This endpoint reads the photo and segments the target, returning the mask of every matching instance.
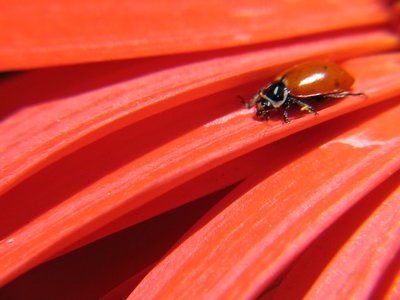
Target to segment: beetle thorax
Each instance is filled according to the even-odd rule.
[[[274,108],[278,108],[282,106],[286,101],[289,93],[287,87],[281,80],[279,81],[274,82],[265,88],[260,91],[260,97],[270,102],[271,104]]]

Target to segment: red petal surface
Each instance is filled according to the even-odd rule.
[[[24,274],[0,290],[0,299],[97,299],[106,293],[114,295],[118,292],[128,296],[133,287],[140,281],[153,265],[206,210],[225,195],[231,189],[226,189],[210,195],[206,198],[199,199],[179,208],[122,231],[53,260],[49,261],[34,269]],[[113,298],[114,299],[123,299],[123,297]]]
[[[0,177],[0,194],[49,164],[81,147],[123,127],[199,97],[236,86],[246,80],[262,79],[264,85],[267,77],[273,77],[279,68],[296,61],[324,56],[336,59],[373,52],[392,49],[398,45],[398,41],[394,35],[385,30],[375,30],[333,38],[312,40],[264,49],[260,48],[250,52],[229,52],[217,58],[203,57],[196,61],[177,57],[171,60],[155,59],[103,65],[60,69],[41,70],[17,76],[0,84],[1,110],[5,116],[9,115],[0,125],[1,148],[0,165],[1,171],[5,176]],[[229,100],[232,105],[230,109],[241,109],[240,102],[232,100],[239,94],[243,93],[243,88]],[[29,94],[21,98],[20,89],[29,89]],[[260,86],[253,86],[249,95]],[[206,117],[206,107],[202,112]]]
[[[384,5],[377,0],[331,1],[308,0],[305,6],[294,1],[284,0],[266,2],[257,0],[235,1],[174,1],[173,5],[168,1],[160,0],[148,2],[123,0],[117,3],[108,0],[90,1],[85,2],[74,0],[57,2],[46,0],[35,1],[17,0],[12,3],[1,1],[2,18],[0,20],[0,28],[7,29],[0,32],[0,70],[8,70],[85,62],[197,51],[251,44],[284,39],[310,34],[342,29],[382,24],[389,20],[389,15]]]
[[[321,298],[399,298],[400,267],[398,197],[399,176],[400,54],[392,51],[399,48],[398,25],[398,5],[377,0],[325,1],[310,0],[302,5],[295,1],[211,1],[133,3],[125,0],[119,2],[35,1],[20,0],[0,5],[0,71],[89,62],[93,64],[57,67],[0,75],[0,282],[2,299],[59,299],[124,298],[139,285],[130,298],[213,298],[230,299],[262,297],[266,299]],[[355,97],[315,104],[318,116],[295,110],[291,112],[291,123],[285,125],[279,112],[267,122],[254,121],[254,110],[244,110],[236,96],[248,97],[283,69],[297,62],[315,59],[338,60],[356,79],[354,90],[365,92],[369,97]]]
[[[1,219],[7,220],[6,226],[1,229],[6,247],[0,249],[0,264],[6,271],[1,274],[3,282],[40,263],[69,245],[129,211],[133,210],[182,183],[210,169],[244,153],[300,130],[336,116],[384,100],[392,94],[399,93],[399,87],[396,83],[400,77],[397,54],[361,59],[345,64],[359,81],[354,89],[366,91],[370,98],[354,98],[336,104],[327,108],[317,117],[307,115],[293,123],[283,125],[280,118],[268,123],[255,122],[251,117],[252,111],[237,110],[236,105],[232,100],[238,91],[224,94],[224,98],[212,96],[138,123],[87,147],[47,169],[4,196],[1,200]],[[197,111],[210,111],[215,115],[211,121],[208,115],[194,119],[190,117]],[[98,163],[117,149],[112,165]],[[39,203],[30,201],[29,195],[33,191],[38,199],[48,199]],[[135,140],[141,140],[141,147],[126,147],[126,145],[135,145]],[[26,211],[23,215],[14,213],[23,205]],[[176,138],[165,143],[165,135]],[[182,123],[171,126],[177,118]],[[169,131],[160,131],[160,128],[170,128]],[[76,177],[75,172],[79,172],[80,182]],[[144,136],[152,137],[146,143]],[[185,124],[184,132],[179,124]],[[48,182],[53,183],[45,189]],[[14,243],[7,243],[11,238]],[[221,99],[221,103],[214,100]]]
[[[257,296],[303,250],[322,232],[346,211],[392,174],[400,168],[400,159],[398,155],[400,148],[399,130],[392,127],[400,112],[400,104],[366,121],[362,121],[353,128],[342,133],[290,163],[273,175],[267,171],[256,174],[241,185],[199,222],[180,244],[156,266],[131,294],[130,299],[174,298],[178,297],[189,298],[196,297],[232,299],[240,299]],[[320,128],[327,134],[345,129],[340,127],[340,123],[337,119]]]
[[[311,299],[365,299],[369,298],[382,299],[382,295],[376,294],[380,286],[387,286],[393,279],[393,271],[389,271],[391,263],[396,269],[396,256],[400,251],[399,233],[400,227],[399,205],[400,189],[400,172],[395,175],[350,210],[336,223],[328,230],[304,253],[279,286],[268,298],[279,299],[298,299],[306,296]]]

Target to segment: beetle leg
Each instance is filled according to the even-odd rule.
[[[322,99],[337,98],[343,98],[349,96],[358,96],[367,97],[367,95],[363,93],[354,93],[347,91],[342,91],[344,92],[339,92],[331,93],[318,96],[322,98]]]
[[[309,105],[302,101],[297,98],[293,98],[293,96],[291,99],[293,103],[294,103],[301,107],[301,111],[307,110],[309,113],[313,113],[315,115],[319,114],[313,109],[314,108],[310,105]]]
[[[289,123],[290,122],[289,119],[288,115],[289,109],[291,105],[291,102],[287,102],[289,101],[285,102],[284,106],[284,110],[283,115],[284,121],[285,123]]]
[[[259,120],[268,120],[270,119],[270,115],[269,111],[265,110],[260,110],[258,111],[257,111],[256,115]]]

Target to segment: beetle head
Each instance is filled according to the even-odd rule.
[[[275,110],[275,108],[274,108],[269,100],[266,100],[262,98],[261,98],[257,101],[256,106],[256,111],[257,111],[256,115],[258,119],[269,118],[269,113],[271,110]]]

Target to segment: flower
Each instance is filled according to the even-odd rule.
[[[173,6],[165,1],[142,3],[97,1],[92,3],[65,1],[54,4],[47,1],[10,5],[5,9],[0,59],[2,71],[20,71],[6,75],[0,83],[2,101],[0,202],[1,236],[0,256],[2,297],[17,298],[126,298],[135,299],[204,297],[209,299],[274,298],[350,298],[394,297],[398,293],[399,213],[399,130],[400,60],[398,35],[391,25],[391,13],[381,2],[372,0],[319,2],[312,0],[301,6],[296,1],[248,2],[177,2]],[[354,90],[366,92],[367,96],[317,104],[319,116],[293,111],[291,123],[285,125],[278,115],[267,122],[258,122],[253,117],[254,112],[243,108],[236,96],[249,96],[285,68],[301,61],[321,58],[339,61],[356,79]]]

